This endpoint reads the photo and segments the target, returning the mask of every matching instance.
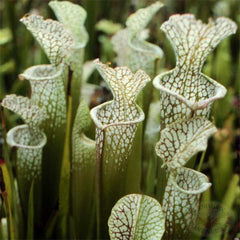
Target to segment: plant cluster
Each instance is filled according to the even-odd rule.
[[[220,17],[205,24],[195,18],[193,14],[174,14],[161,25],[161,30],[165,33],[175,52],[176,64],[172,70],[167,71],[162,68],[164,52],[160,47],[147,41],[150,32],[146,27],[153,17],[164,5],[160,2],[156,2],[145,8],[141,8],[127,18],[125,29],[116,30],[110,40],[116,54],[115,69],[97,59],[84,66],[84,51],[89,38],[84,25],[87,15],[86,11],[81,6],[65,1],[50,1],[49,5],[59,21],[44,18],[33,14],[26,15],[20,20],[32,34],[44,51],[49,60],[50,64],[32,66],[19,75],[20,80],[28,80],[30,84],[30,93],[28,98],[14,94],[6,95],[1,103],[3,107],[19,115],[24,123],[5,132],[4,157],[0,164],[3,185],[1,189],[3,198],[4,214],[0,226],[1,239],[35,238],[90,239],[142,239],[186,239],[194,236],[193,229],[197,224],[202,195],[208,191],[211,185],[207,176],[199,171],[206,152],[209,138],[218,131],[210,119],[211,109],[214,102],[224,97],[227,92],[225,87],[208,76],[201,72],[208,56],[224,38],[236,33],[238,27],[230,18]],[[113,97],[111,101],[106,101],[90,109],[84,98],[88,84],[83,79],[83,67],[91,72],[96,69],[104,80]],[[193,170],[198,152],[203,152],[198,169]],[[239,183],[239,176],[233,176],[233,188]],[[218,235],[213,232],[209,236],[214,239]],[[92,84],[91,88],[98,88]],[[2,120],[5,120],[3,111]],[[93,92],[89,91],[88,96]]]

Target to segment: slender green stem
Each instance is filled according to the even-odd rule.
[[[61,217],[61,230],[62,230],[61,234],[63,238],[67,237],[67,220],[69,209],[69,204],[70,184],[70,145],[71,120],[71,114],[72,100],[71,96],[68,96],[68,109],[67,122],[67,126],[65,140],[63,158],[62,162],[61,177],[60,182],[59,203],[59,209]]]
[[[197,171],[201,171],[202,166],[205,158],[206,151],[205,151],[203,152],[202,152],[200,161],[198,166]]]
[[[163,198],[165,190],[165,189],[167,182],[167,173],[166,169],[161,167],[162,163],[163,163],[161,159],[159,159],[158,162],[158,166],[157,181],[156,198],[158,199],[161,204],[163,199]]]
[[[9,228],[10,235],[10,239],[16,239],[17,234],[16,230],[12,213],[12,189],[10,175],[5,162],[4,160],[1,160],[0,164],[1,170],[2,168],[3,177],[5,184],[6,188],[4,192],[2,192],[2,195],[6,208],[7,219]]]
[[[218,215],[216,219],[218,219],[218,221],[212,228],[208,239],[211,240],[219,240],[221,239],[222,231],[218,231],[221,229],[226,231],[227,226],[229,225],[227,222],[229,218],[229,213],[231,212],[232,208],[237,196],[237,192],[236,190],[239,184],[239,177],[236,173],[232,178],[228,186],[227,191],[223,199],[222,203],[223,209],[225,211],[219,211]]]

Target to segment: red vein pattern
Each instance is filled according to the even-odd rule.
[[[63,67],[61,64],[57,69],[51,65],[39,65],[28,68],[19,76],[30,81],[31,89],[31,101],[46,111],[48,118],[44,123],[44,130],[48,134],[51,130],[51,134],[49,134],[48,141],[55,138],[58,131],[63,129],[66,123],[66,102],[63,81]]]
[[[98,181],[101,201],[100,208],[102,213],[101,220],[103,222],[103,226],[106,226],[108,216],[110,215],[110,211],[116,201],[125,194],[125,184],[127,172],[128,160],[132,147],[138,124],[144,120],[144,113],[135,102],[137,95],[142,88],[150,81],[150,77],[142,70],[138,70],[134,75],[128,67],[120,67],[112,68],[102,63],[98,59],[94,61],[98,70],[109,86],[113,94],[113,100],[100,105],[91,110],[90,114],[96,126],[96,154]]]
[[[48,117],[46,112],[42,109],[32,103],[32,102],[28,97],[17,96],[13,94],[5,97],[2,102],[2,106],[20,115],[26,124],[15,127],[8,131],[7,136],[7,141],[8,145],[12,147],[16,147],[16,173],[18,181],[20,195],[25,213],[26,213],[29,193],[32,182],[35,178],[35,184],[39,184],[41,180],[42,154],[43,148],[47,142],[47,138],[45,134],[40,130],[39,125]]]
[[[48,119],[42,122],[40,128],[46,133],[47,139],[47,143],[43,151],[42,165],[43,183],[43,204],[46,210],[45,213],[49,214],[53,207],[56,203],[59,189],[59,183],[64,141],[67,121],[66,104],[66,96],[64,88],[64,78],[66,75],[64,64],[60,64],[59,66],[47,65],[39,65],[28,68],[20,75],[20,77],[29,81],[31,86],[31,101],[36,105],[47,111]]]
[[[33,35],[42,47],[44,50],[50,61],[54,65],[59,65],[66,57],[68,55],[71,48],[74,43],[74,40],[72,36],[69,31],[65,29],[62,23],[50,19],[44,20],[42,16],[33,15],[23,17],[20,21],[25,24],[27,28]]]
[[[115,167],[121,171],[123,171],[122,162],[129,154],[137,126],[139,122],[143,121],[144,115],[141,109],[135,104],[136,97],[138,93],[150,79],[148,75],[144,71],[140,70],[133,74],[128,67],[116,67],[115,69],[111,68],[95,59],[95,62],[99,71],[109,86],[113,94],[114,99],[91,110],[91,115],[97,127],[96,134],[96,142],[99,154],[98,158],[100,158],[103,153],[103,145],[105,141],[104,151],[107,152],[105,161],[111,161],[115,158]]]
[[[208,178],[203,174],[194,170],[181,167],[183,168],[178,168],[170,174],[167,185],[165,191],[163,201],[163,210],[165,214],[166,226],[166,231],[163,238],[168,240],[175,239],[186,239],[189,233],[190,233],[196,222],[200,201],[200,195],[210,187],[211,183],[208,182]]]
[[[12,95],[7,95],[3,100],[1,104],[4,107],[20,115],[24,122],[28,124],[33,127],[38,127],[42,122],[43,121],[48,118],[46,111],[35,105],[32,102],[29,98],[21,96],[17,96],[14,94],[10,94]]]
[[[160,141],[156,145],[156,152],[159,157],[163,160],[164,164],[169,168],[175,168],[184,166],[191,157],[200,151],[205,151],[207,147],[207,139],[218,130],[215,127],[211,122],[206,119],[197,117],[189,120],[182,121],[178,121],[174,123],[169,125],[161,131]]]
[[[154,86],[161,91],[161,105],[162,129],[168,124],[170,124],[178,119],[184,119],[191,115],[193,111],[198,116],[203,116],[207,117],[209,114],[212,102],[223,97],[226,93],[226,89],[212,79],[201,73],[202,66],[208,55],[220,42],[224,38],[236,32],[236,24],[229,19],[222,17],[218,18],[215,22],[210,21],[208,24],[203,24],[200,20],[196,20],[192,14],[177,15],[170,16],[168,21],[164,22],[161,27],[171,42],[174,48],[176,56],[176,67],[171,71],[158,75],[153,82]]]
[[[163,208],[166,218],[166,231],[164,235],[164,239],[186,239],[192,227],[194,227],[197,217],[201,194],[211,185],[206,176],[196,171],[189,169],[183,167],[191,157],[200,151],[205,151],[207,147],[207,140],[212,134],[216,132],[214,125],[207,120],[213,101],[222,98],[226,93],[226,89],[215,81],[207,76],[201,73],[202,67],[209,53],[226,37],[236,32],[237,27],[235,23],[229,19],[223,17],[217,18],[214,23],[211,19],[208,24],[203,24],[200,20],[196,20],[192,14],[177,14],[170,17],[169,20],[162,24],[161,29],[165,32],[175,51],[176,59],[176,67],[172,70],[161,74],[155,77],[153,81],[154,86],[161,91],[161,123],[160,140],[156,146],[156,153],[163,161],[167,168],[168,179],[164,194],[163,203]]]
[[[109,232],[111,240],[147,240],[156,240],[161,239],[165,229],[165,222],[163,213],[160,205],[157,200],[147,196],[138,194],[130,194],[120,199],[115,205],[112,210],[111,215],[108,220]]]

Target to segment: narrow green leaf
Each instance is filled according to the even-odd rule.
[[[1,237],[0,239],[9,239],[8,233],[8,229],[7,218],[1,218],[0,225],[0,237]]]
[[[237,66],[239,66],[237,68],[236,79],[240,79],[240,53],[238,56],[238,62]],[[240,95],[240,89],[239,91],[240,87],[240,82],[239,84],[240,81],[236,81],[235,84],[235,89],[237,89],[237,94]]]
[[[145,190],[147,194],[152,195],[154,193],[156,186],[157,171],[156,171],[158,163],[157,161],[157,157],[155,151],[155,144],[159,138],[160,132],[159,134],[160,128],[160,116],[159,101],[155,102],[152,102],[149,107],[149,109],[147,121],[144,134],[143,143],[143,163],[147,173],[146,174],[145,186],[146,188]]]
[[[73,120],[76,115],[77,110],[79,105],[81,96],[82,80],[83,63],[84,59],[84,48],[80,47],[82,48],[74,48],[71,55],[71,64],[70,66],[72,71],[71,81],[71,85],[70,94],[72,98],[72,104],[73,102],[72,111]]]
[[[12,39],[12,34],[10,29],[8,28],[2,28],[4,29],[0,29],[0,45],[3,45],[11,41]]]
[[[71,125],[71,114],[72,108],[71,110],[72,105],[72,101],[71,96],[69,96],[68,101],[68,109],[67,122],[66,135],[65,139],[63,157],[61,171],[60,181],[59,198],[59,209],[61,220],[61,234],[62,238],[66,238],[67,236],[67,230],[68,223],[67,219],[69,211],[69,206],[70,186],[70,145],[71,137],[70,139]]]
[[[228,117],[225,121],[223,128],[224,129],[219,129],[219,131],[215,134],[214,139],[214,164],[211,169],[212,171],[214,190],[215,195],[218,200],[222,200],[222,198],[223,198],[227,188],[228,188],[229,182],[232,176],[234,167],[234,155],[232,151],[232,147],[234,143],[234,131],[235,133],[234,124],[236,120],[236,119],[233,113],[228,116]]]
[[[31,240],[34,239],[34,183],[35,181],[33,180],[31,185],[28,201],[28,216],[27,223],[28,221],[27,226],[27,239]]]
[[[222,235],[223,230],[226,228],[226,224],[228,227],[228,222],[230,215],[231,210],[235,201],[237,196],[237,192],[236,190],[239,185],[239,175],[235,174],[234,174],[229,184],[225,195],[223,199],[222,203],[224,210],[225,211],[219,211],[218,215],[216,219],[218,219],[218,222],[212,227],[209,238],[211,240],[220,240]]]
[[[51,235],[52,236],[57,224],[57,222],[59,219],[59,211],[56,211],[49,219],[46,225],[45,236],[46,239],[51,239]]]
[[[13,59],[8,60],[10,61],[5,62],[5,63],[0,65],[0,74],[9,73],[13,72],[15,69],[15,63]],[[2,84],[1,87],[2,88],[3,88]],[[1,89],[1,91],[4,90],[2,89]]]
[[[215,68],[216,78],[219,82],[227,87],[229,87],[230,86],[233,73],[232,68],[232,61],[230,45],[230,39],[227,39],[220,44],[216,54],[215,64]]]
[[[0,160],[0,166],[2,170],[3,176],[3,178],[5,185],[6,190],[2,193],[3,200],[6,207],[7,219],[7,223],[10,232],[9,235],[11,239],[16,239],[17,235],[16,226],[15,228],[12,212],[12,193],[11,182],[9,172],[5,163],[3,160]]]
[[[155,199],[145,195],[135,194],[131,194],[122,198],[117,202],[113,208],[110,216],[108,222],[110,238],[112,240],[124,239],[127,240],[144,240],[148,239],[155,240],[160,240],[162,237],[165,230],[165,222],[164,215],[162,211],[161,206]]]

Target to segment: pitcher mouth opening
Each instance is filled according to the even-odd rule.
[[[63,63],[56,67],[55,67],[50,64],[45,64],[33,66],[27,69],[21,74],[19,74],[19,76],[20,80],[24,80],[24,79],[36,81],[44,81],[54,79],[60,77],[63,73],[64,69],[64,65]]]
[[[191,100],[188,99],[181,94],[177,93],[161,84],[161,79],[166,75],[170,74],[171,70],[169,72],[163,73],[157,76],[153,79],[153,86],[157,89],[170,95],[174,97],[179,100],[185,104],[190,108],[195,111],[196,110],[205,108],[206,106],[216,100],[223,98],[226,94],[227,91],[225,87],[204,74],[201,73],[202,76],[208,80],[211,84],[215,86],[215,88],[214,95],[213,93],[210,97],[195,101]]]
[[[183,167],[184,168],[179,168],[176,174],[177,175],[171,175],[171,182],[180,192],[188,194],[200,194],[207,190],[212,184],[209,181],[207,176],[201,173],[194,170]],[[191,187],[192,188],[187,188],[187,184],[184,184],[181,179],[182,178],[179,178],[181,174],[184,174],[184,172],[191,172],[192,174],[190,181],[197,181],[197,186]]]
[[[40,132],[40,138],[37,144],[31,145],[27,145],[23,143],[20,142],[18,138],[18,133],[21,137],[22,134],[25,134],[26,138],[30,136],[29,133],[29,126],[25,124],[23,125],[17,126],[8,131],[7,136],[7,143],[12,147],[16,147],[30,149],[39,149],[44,147],[47,141],[47,138],[45,134],[46,133]]]
[[[97,118],[97,114],[100,109],[105,107],[106,105],[111,104],[111,103],[113,100],[102,104],[94,108],[90,111],[91,119],[92,117],[93,121],[99,129],[103,130],[108,127],[113,126],[125,125],[129,125],[136,124],[141,122],[145,119],[145,115],[144,113],[138,105],[137,104],[137,109],[139,114],[140,115],[133,120],[129,121],[121,121],[113,123],[108,124],[104,124]]]

